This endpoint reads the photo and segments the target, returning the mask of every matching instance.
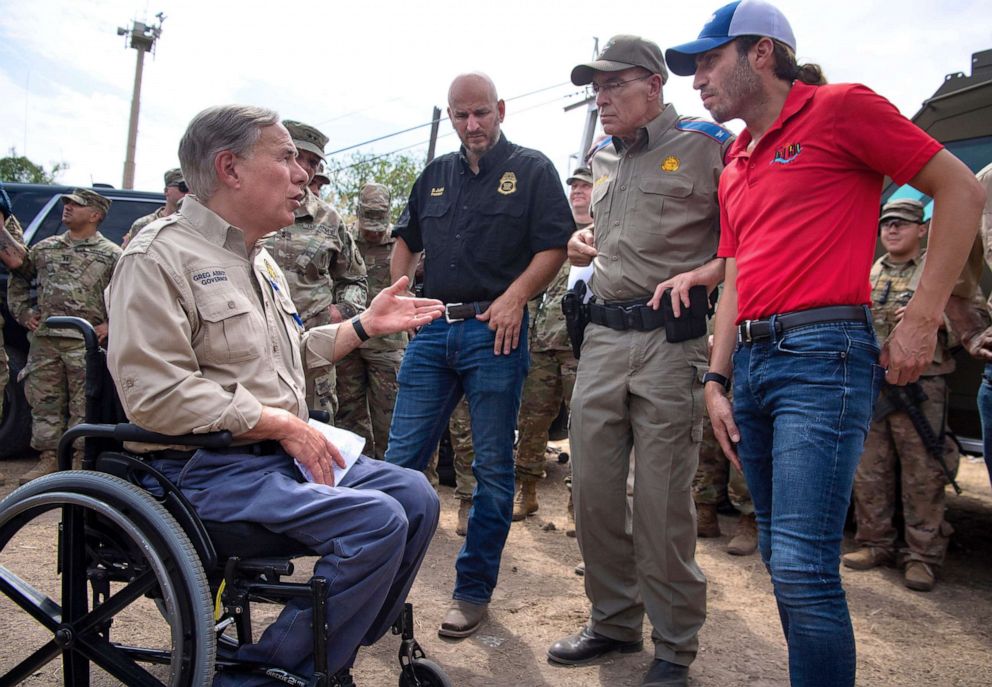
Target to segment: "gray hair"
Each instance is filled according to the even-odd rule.
[[[241,158],[249,155],[260,136],[261,129],[279,123],[279,115],[273,110],[254,106],[236,105],[214,106],[202,111],[192,119],[179,144],[178,156],[185,181],[193,194],[201,201],[208,201],[215,191],[218,183],[214,163],[216,155],[224,151],[230,151]]]

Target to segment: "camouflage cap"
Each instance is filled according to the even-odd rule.
[[[322,160],[325,159],[324,149],[328,141],[328,137],[317,129],[309,125],[299,122],[291,120],[284,120],[282,123],[288,131],[294,143],[298,149],[310,151],[319,156]]]
[[[321,163],[314,175],[314,180],[322,179],[324,184],[330,183],[330,178],[325,164]]]
[[[587,167],[581,166],[576,168],[571,176],[566,180],[566,184],[570,186],[576,181],[581,181],[589,184],[593,184],[592,171]]]
[[[181,183],[185,183],[184,177],[181,168],[174,168],[165,172],[164,177],[165,187],[176,186]]]
[[[668,73],[661,50],[657,44],[634,35],[616,35],[609,40],[594,61],[576,66],[571,73],[571,80],[573,84],[582,86],[591,83],[596,72],[616,72],[635,67],[641,67],[661,76],[662,85],[667,82]]]
[[[79,205],[89,207],[94,207],[99,210],[106,216],[111,205],[111,200],[89,189],[81,188],[76,188],[71,193],[62,195],[62,202],[71,201]]]
[[[911,199],[899,199],[887,203],[883,206],[879,220],[879,224],[890,219],[899,219],[918,224],[922,224],[924,220],[925,209],[923,204],[919,201]]]
[[[358,217],[362,229],[373,231],[384,231],[389,227],[390,193],[387,187],[381,184],[370,183],[363,186],[360,192],[358,204]]]

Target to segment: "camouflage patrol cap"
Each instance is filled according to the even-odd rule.
[[[81,188],[76,188],[71,193],[62,195],[62,202],[71,201],[79,205],[89,207],[93,207],[101,211],[105,218],[111,205],[111,200],[89,189]]]
[[[291,120],[284,120],[282,123],[288,131],[294,143],[298,149],[309,151],[317,155],[323,160],[325,159],[324,149],[328,141],[328,137],[314,127],[303,123]]]
[[[662,85],[667,82],[668,73],[661,50],[657,44],[634,35],[616,35],[609,40],[594,61],[576,66],[571,73],[571,82],[576,85],[586,85],[592,82],[596,72],[616,72],[636,67],[641,67],[661,76]]]
[[[882,209],[881,215],[879,219],[880,224],[885,221],[891,219],[899,219],[918,224],[922,224],[924,220],[925,209],[923,204],[919,201],[911,199],[898,199],[885,204]]]
[[[167,187],[179,185],[181,183],[185,183],[184,177],[181,168],[174,168],[165,172],[164,177],[165,186]]]
[[[589,184],[593,184],[592,171],[587,167],[581,166],[576,168],[571,176],[566,180],[566,184],[570,186],[576,181],[581,181]]]
[[[360,224],[363,229],[371,231],[385,231],[389,226],[390,193],[387,187],[381,184],[370,183],[363,186],[360,192],[358,204],[358,215]]]
[[[321,163],[314,175],[314,180],[322,179],[324,184],[330,183],[330,178],[325,164]]]

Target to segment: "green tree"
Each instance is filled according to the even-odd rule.
[[[50,171],[45,170],[43,166],[36,164],[26,157],[17,155],[14,147],[9,149],[7,157],[0,158],[0,181],[28,183],[50,184],[55,182],[57,176],[69,167],[65,162],[54,163]]]
[[[412,186],[424,165],[424,157],[401,153],[394,153],[380,156],[355,152],[350,157],[337,161],[328,159],[328,175],[330,179],[328,197],[328,201],[345,216],[354,216],[358,195],[363,185],[367,183],[379,183],[385,185],[391,192],[391,219],[394,223],[399,217],[406,204]]]

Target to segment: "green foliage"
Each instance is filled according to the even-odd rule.
[[[52,184],[60,173],[69,168],[66,162],[54,163],[50,171],[46,171],[43,166],[36,164],[26,157],[17,155],[13,147],[9,149],[7,157],[0,158],[0,181],[27,183]]]
[[[425,163],[423,157],[402,153],[396,153],[380,156],[355,152],[348,158],[337,160],[328,160],[328,175],[331,183],[325,188],[328,202],[332,205],[344,216],[354,216],[359,192],[365,183],[377,183],[385,185],[391,191],[391,221],[395,222],[399,217],[406,204],[412,186]]]

